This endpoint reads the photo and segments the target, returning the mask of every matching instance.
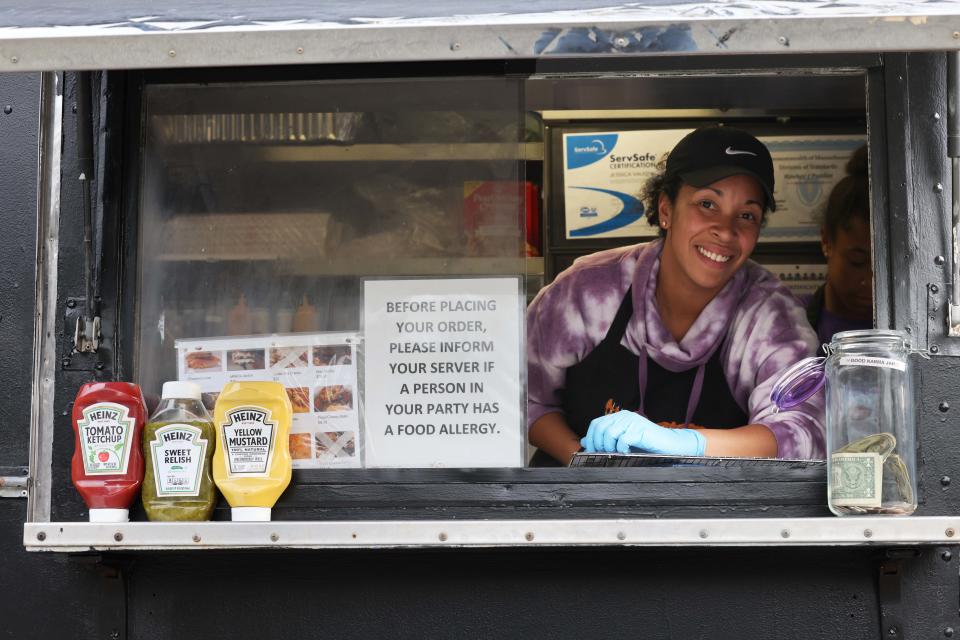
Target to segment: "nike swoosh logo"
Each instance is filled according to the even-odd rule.
[[[756,156],[756,153],[744,150],[736,150],[728,146],[724,152],[728,155],[749,155]]]

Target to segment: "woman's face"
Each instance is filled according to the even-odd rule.
[[[682,185],[673,204],[661,193],[659,218],[666,231],[660,269],[673,269],[680,278],[704,293],[716,294],[751,255],[756,245],[762,221],[764,194],[759,184],[754,178],[743,175],[734,175],[702,188]]]
[[[846,228],[842,227],[838,228],[834,238],[829,238],[826,232],[822,230],[822,249],[827,261],[828,272],[827,285],[832,294],[831,299],[837,314],[850,320],[872,320],[873,312],[872,285],[873,281],[870,228],[866,218],[855,216],[849,220]]]

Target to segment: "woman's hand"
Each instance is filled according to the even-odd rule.
[[[580,442],[587,452],[609,452],[630,453],[632,449],[663,455],[703,456],[706,446],[706,438],[694,429],[672,429],[660,427],[641,415],[631,411],[621,411],[597,418],[590,423],[586,436]]]

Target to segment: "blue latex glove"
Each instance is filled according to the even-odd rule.
[[[692,429],[672,429],[661,427],[641,415],[631,411],[621,411],[591,420],[586,436],[580,442],[587,452],[610,452],[629,453],[633,450],[663,455],[696,456],[704,455],[706,441],[703,435]]]

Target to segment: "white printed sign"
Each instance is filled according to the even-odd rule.
[[[867,356],[842,356],[839,360],[839,366],[867,366],[871,367],[893,369],[901,371],[906,371],[906,362],[899,360],[887,358]]]
[[[523,318],[518,278],[453,278],[431,279],[366,280],[364,284],[365,384],[365,453],[366,467],[518,467],[523,465],[524,437],[520,370]]]
[[[639,195],[648,178],[658,173],[657,164],[691,129],[674,130],[622,131],[615,132],[571,133],[563,135],[564,191],[566,234],[567,239],[581,239],[650,236],[657,236],[657,229],[648,225]]]
[[[283,384],[291,401],[293,417],[289,441],[293,468],[362,467],[361,442],[357,385],[357,348],[361,339],[355,332],[271,335],[236,338],[231,337],[178,340],[178,379],[200,384],[206,402],[210,407],[226,382],[242,380],[276,381]]]
[[[761,241],[782,240],[818,240],[820,236],[820,217],[834,185],[846,175],[846,165],[854,151],[865,142],[865,137],[857,135],[760,137],[760,140],[770,149],[775,169],[775,197],[778,209],[768,217],[767,223],[760,236]]]
[[[813,296],[817,289],[826,282],[827,268],[825,264],[773,264],[763,263],[763,267],[778,277],[780,281],[790,289],[792,293],[801,299],[801,301]]]

